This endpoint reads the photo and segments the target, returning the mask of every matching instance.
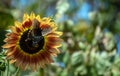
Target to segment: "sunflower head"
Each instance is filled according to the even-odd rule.
[[[6,55],[8,60],[9,58],[10,62],[11,63],[15,63],[15,65],[25,70],[26,69],[29,67],[34,70],[35,70],[39,67],[43,67],[47,64],[50,64],[52,61],[53,63],[52,56],[58,56],[56,55],[60,52],[58,48],[59,46],[60,48],[62,39],[58,38],[62,35],[62,32],[56,31],[57,30],[57,26],[55,24],[51,19],[52,18],[40,18],[40,16],[35,16],[35,14],[33,13],[31,13],[30,16],[28,14],[24,14],[23,21],[21,23],[16,21],[14,26],[11,26],[10,28],[11,32],[6,34],[6,38],[4,40],[5,43],[7,43],[2,46],[5,50],[6,48]]]

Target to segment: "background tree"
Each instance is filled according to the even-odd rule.
[[[4,49],[0,48],[1,52],[0,57],[0,66],[1,76],[5,76],[9,73],[10,76],[14,74],[18,74],[18,76],[23,76],[27,75],[32,76],[39,76],[37,75],[46,76],[120,76],[120,55],[119,57],[120,39],[120,0],[29,0],[29,3],[28,0],[0,0],[0,46],[4,45],[3,41],[6,32],[9,31],[8,28],[9,26],[14,25],[14,20],[18,20],[21,21],[21,19],[24,13],[29,13],[33,12],[37,14],[40,14],[41,17],[49,16],[54,19],[54,20],[59,28],[64,33],[62,37],[64,41],[61,48],[60,47],[61,52],[56,59],[55,57],[54,60],[56,62],[39,71],[33,72],[29,70],[25,71],[19,70],[16,71],[17,68],[13,65],[9,64],[5,59],[4,53]]]

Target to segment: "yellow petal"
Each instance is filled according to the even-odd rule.
[[[35,14],[32,12],[30,15],[30,19],[33,20],[35,18]]]
[[[57,31],[53,32],[57,34],[60,36],[64,33]]]
[[[26,12],[23,17],[23,21],[27,20],[29,17],[29,16]]]
[[[37,14],[36,19],[41,22],[41,19],[39,15],[38,16]]]
[[[20,22],[16,21],[15,22],[15,26],[17,26],[17,27],[22,25]]]

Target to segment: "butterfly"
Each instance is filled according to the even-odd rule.
[[[34,19],[32,23],[32,28],[33,29],[29,30],[27,37],[28,38],[24,41],[28,42],[26,41],[32,41],[32,46],[34,47],[38,47],[38,43],[42,40],[43,40],[45,35],[49,34],[52,30],[50,27],[42,29],[40,27],[40,22],[36,19]]]

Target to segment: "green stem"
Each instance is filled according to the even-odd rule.
[[[19,76],[19,71],[20,71],[19,67],[18,67],[16,72],[15,72],[14,76]]]
[[[7,76],[9,76],[9,61],[7,61],[7,66],[8,64],[7,71]]]
[[[1,76],[3,76],[3,71],[1,71]]]
[[[39,72],[39,76],[45,76],[44,73],[44,69],[42,68],[40,68]]]
[[[0,75],[2,76],[2,71],[0,71]]]

